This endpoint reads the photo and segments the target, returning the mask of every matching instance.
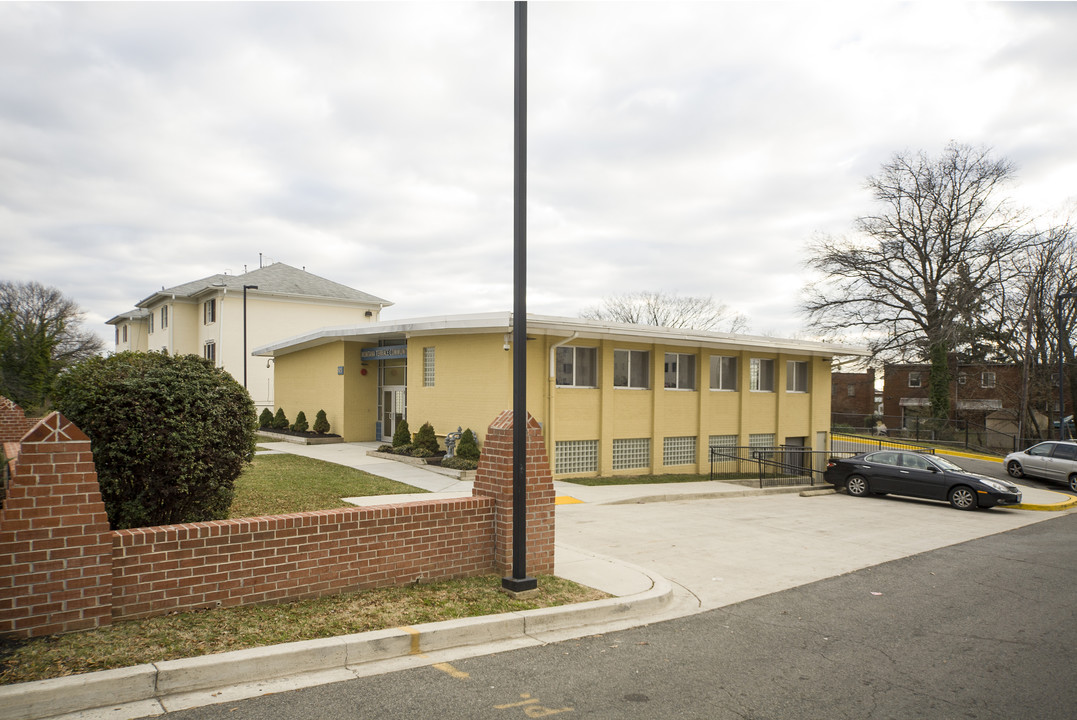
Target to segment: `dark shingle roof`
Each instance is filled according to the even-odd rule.
[[[391,302],[288,265],[283,263],[274,263],[240,275],[217,274],[156,292],[138,303],[139,308],[150,305],[163,296],[193,297],[209,290],[223,287],[240,292],[244,285],[257,285],[259,293],[342,300],[373,305],[389,306]]]

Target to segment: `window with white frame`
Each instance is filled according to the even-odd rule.
[[[614,387],[620,387],[646,389],[650,388],[650,364],[649,359],[650,355],[649,351],[627,350],[614,350]]]
[[[211,324],[216,322],[216,299],[214,298],[206,301],[203,305],[204,324]]]
[[[555,449],[554,470],[555,474],[568,474],[592,472],[597,472],[598,466],[598,440],[575,440],[571,441],[555,441]]]
[[[917,371],[910,371],[908,377],[908,387],[914,388],[918,388],[922,386],[922,376],[921,372]]]
[[[850,382],[847,386],[847,397],[856,397],[856,385]]]
[[[691,354],[677,353],[665,353],[664,360],[664,384],[666,389],[696,390],[696,356]]]
[[[804,393],[808,392],[808,374],[809,364],[805,361],[787,361],[787,384],[786,391],[793,393]]]
[[[433,387],[435,384],[435,347],[423,347],[423,387]]]
[[[774,360],[766,358],[751,358],[750,363],[750,390],[754,392],[774,392]]]
[[[160,326],[162,330],[168,327],[168,306],[162,306],[160,313]]]
[[[981,373],[981,387],[986,388],[994,388],[996,384],[996,378],[994,372],[989,371]]]
[[[650,438],[641,438],[619,439],[614,438],[613,446],[612,469],[617,470],[650,468],[650,451],[651,443]]]
[[[696,452],[697,438],[693,436],[682,436],[678,437],[665,437],[663,443],[663,465],[669,466],[694,464],[696,460]]]
[[[592,347],[585,347],[563,346],[556,349],[556,382],[557,386],[593,388],[597,386],[597,349]]]
[[[214,341],[209,341],[204,344],[204,358],[211,361],[216,362],[216,349]]]
[[[738,365],[736,356],[710,356],[710,389],[714,390],[731,391],[737,391],[737,373]]]

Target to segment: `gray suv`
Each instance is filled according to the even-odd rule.
[[[1033,446],[1023,451],[1008,454],[1004,461],[1007,472],[1014,478],[1031,477],[1048,480],[1055,480],[1068,483],[1070,489],[1077,492],[1077,442],[1069,441],[1046,441]]]

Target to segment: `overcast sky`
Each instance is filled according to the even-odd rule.
[[[0,3],[0,9],[0,279],[55,285],[87,311],[87,325],[112,341],[106,321],[156,290],[227,270],[235,275],[258,266],[260,254],[395,302],[382,319],[512,309],[513,9],[511,3]],[[681,3],[665,2],[529,3],[529,312],[570,316],[610,295],[645,289],[713,297],[747,316],[752,333],[808,338],[799,306],[806,243],[819,233],[847,234],[854,218],[874,208],[863,182],[898,150],[940,152],[950,140],[991,147],[1019,167],[1013,197],[1039,215],[1077,210],[1077,5],[1070,3]]]

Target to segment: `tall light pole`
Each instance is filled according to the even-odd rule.
[[[243,295],[243,361],[244,365],[243,372],[243,386],[247,390],[247,368],[248,364],[247,343],[247,293],[248,289],[258,289],[258,285],[242,285]]]
[[[537,580],[526,574],[526,472],[527,456],[526,358],[527,323],[526,316],[526,196],[527,32],[527,2],[517,0],[514,4],[514,211],[514,298],[513,321],[513,462],[512,575],[502,579],[502,588],[512,593],[525,592],[537,588]]]
[[[1064,361],[1063,344],[1066,337],[1065,325],[1062,312],[1062,300],[1077,298],[1077,292],[1060,292],[1056,298],[1056,316],[1058,331],[1058,353],[1059,357],[1058,364],[1059,398],[1059,439],[1066,439],[1067,429],[1064,420],[1065,393],[1064,388]]]

